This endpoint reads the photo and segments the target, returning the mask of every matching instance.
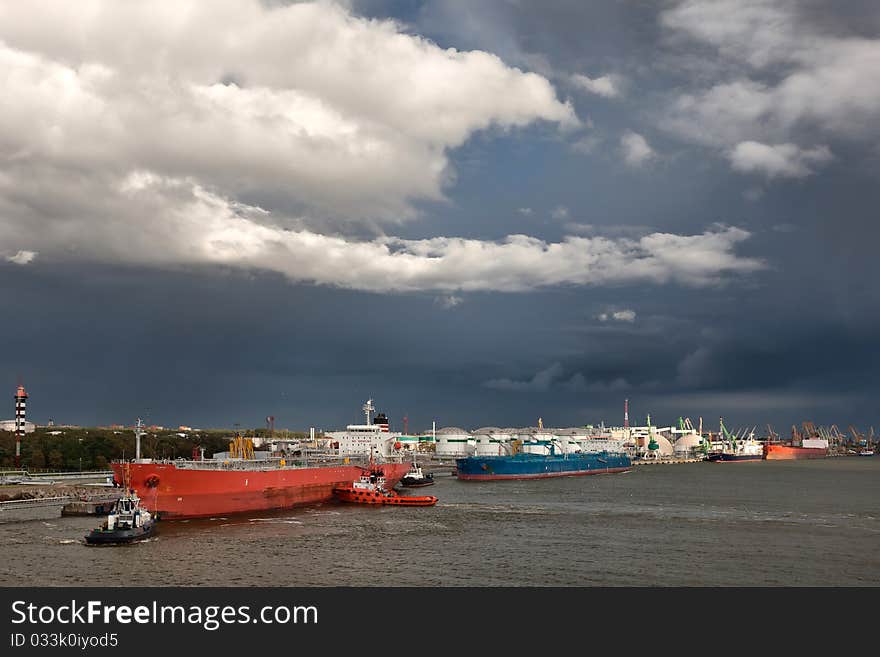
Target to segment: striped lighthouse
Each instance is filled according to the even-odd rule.
[[[16,444],[15,465],[16,469],[20,467],[20,452],[21,440],[25,434],[26,410],[26,401],[28,396],[23,385],[18,385],[15,397],[15,426]]]

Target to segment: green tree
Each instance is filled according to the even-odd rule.
[[[49,467],[55,469],[63,467],[64,462],[64,458],[61,452],[56,449],[52,449],[49,453],[48,458]]]
[[[35,469],[42,469],[46,467],[46,463],[45,458],[43,451],[39,449],[36,449],[32,451],[30,458],[28,462],[30,468]]]

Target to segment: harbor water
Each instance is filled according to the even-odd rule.
[[[186,521],[161,521],[155,537],[129,546],[88,547],[82,538],[99,520],[93,517],[62,517],[0,522],[0,543],[5,557],[0,564],[0,584],[7,586],[105,585],[166,586],[687,586],[880,586],[880,458],[841,457],[807,461],[748,462],[728,464],[690,463],[640,468],[621,474],[522,481],[465,482],[438,474],[434,486],[412,492],[439,496],[438,506],[426,508],[372,507],[331,503],[280,512]]]

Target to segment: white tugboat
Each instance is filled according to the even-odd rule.
[[[149,511],[139,505],[141,501],[134,489],[130,487],[130,476],[127,466],[124,471],[124,478],[125,494],[117,500],[104,522],[98,527],[85,536],[86,543],[90,545],[123,544],[147,538],[154,533],[155,519]],[[140,458],[139,440],[142,433],[140,419],[136,430],[137,442],[137,458]]]
[[[154,533],[155,521],[150,513],[145,509],[140,507],[140,499],[132,489],[127,494],[120,498],[111,512],[101,526],[91,531],[85,538],[86,542],[90,545],[127,543],[149,537]]]
[[[433,473],[424,474],[422,470],[421,466],[414,460],[410,469],[399,482],[400,486],[405,487],[422,487],[434,484]]]

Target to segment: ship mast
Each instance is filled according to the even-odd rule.
[[[145,434],[143,430],[143,424],[140,418],[138,418],[134,431],[136,439],[136,449],[135,460],[136,462],[140,461],[141,457],[141,436]]]
[[[365,413],[366,419],[366,424],[369,425],[371,424],[371,414],[375,409],[373,405],[373,401],[370,397],[362,407],[362,409]]]

